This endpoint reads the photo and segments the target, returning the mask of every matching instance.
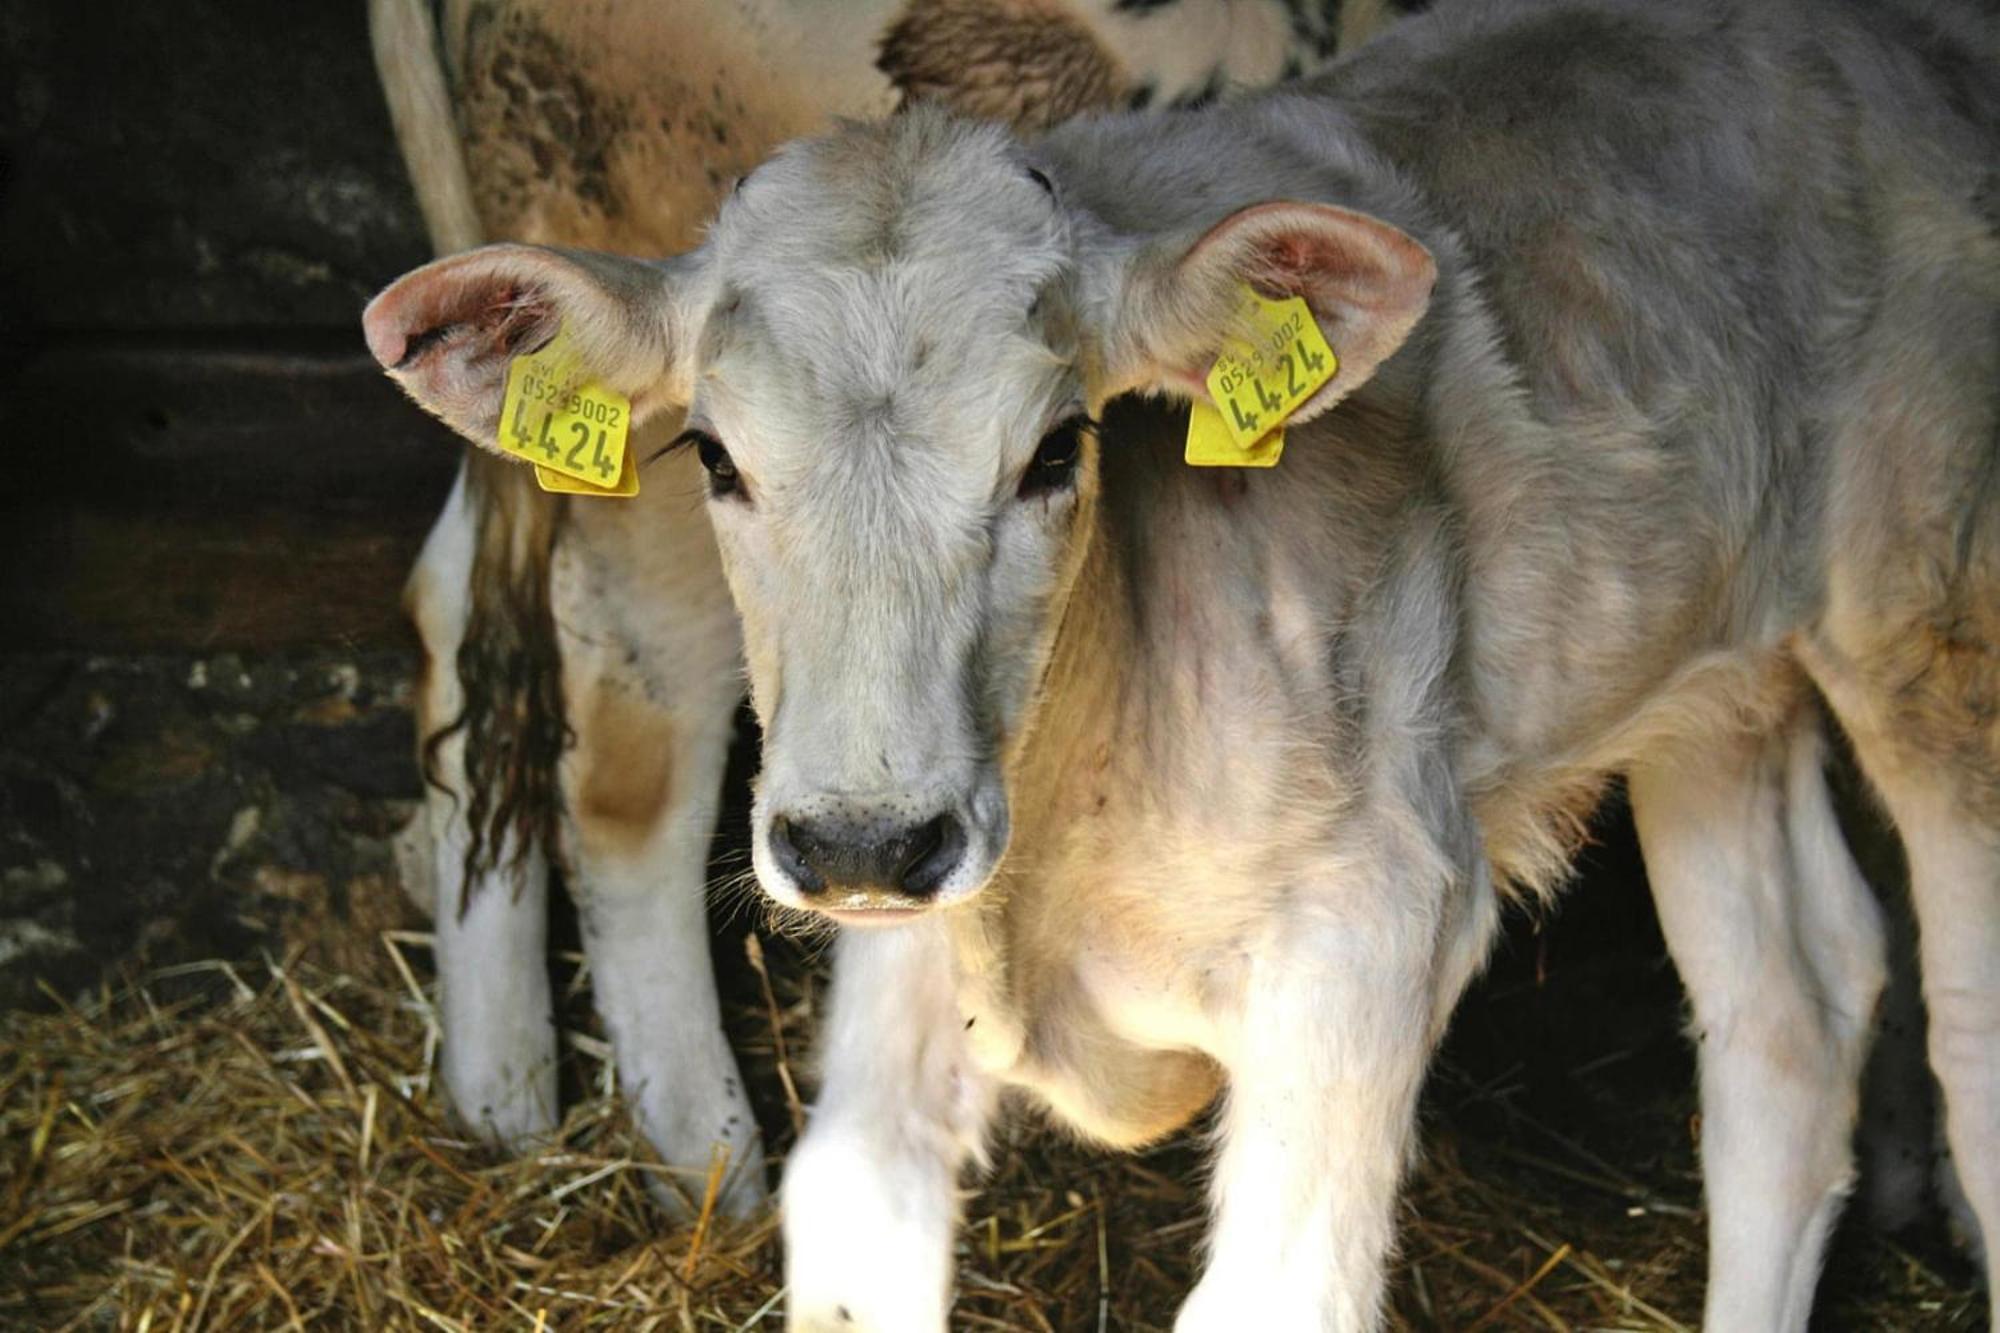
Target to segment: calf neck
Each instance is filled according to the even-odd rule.
[[[505,355],[567,321],[598,375],[647,407],[686,403],[766,735],[753,856],[771,896],[845,921],[826,1039],[824,1091],[785,1184],[792,1327],[941,1328],[948,1306],[957,1176],[1007,1085],[1106,1143],[1138,1145],[1186,1121],[1223,1086],[1210,1259],[1177,1327],[1374,1328],[1423,1066],[1510,893],[1552,890],[1602,783],[1626,774],[1664,927],[1701,1031],[1713,1329],[1803,1329],[1826,1233],[1847,1185],[1854,1088],[1881,973],[1879,922],[1839,839],[1820,773],[1822,692],[1908,839],[1953,1144],[1989,1235],[2000,1212],[2000,457],[2000,251],[1990,179],[2000,146],[1994,34],[1957,8],[1678,2],[1463,5],[1409,24],[1319,80],[1208,112],[1085,121],[1025,147],[997,131],[922,112],[791,147],[739,188],[700,251],[658,267],[512,247],[443,262],[403,280],[370,308],[370,344],[418,396],[473,435],[490,434]],[[1198,396],[1246,286],[1306,300],[1340,367],[1292,416],[1282,465],[1260,472],[1185,467],[1176,402]]]

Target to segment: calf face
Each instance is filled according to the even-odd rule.
[[[1257,203],[1199,234],[1118,235],[1079,209],[1001,132],[924,112],[791,147],[741,185],[702,249],[665,267],[511,247],[439,262],[390,287],[368,311],[370,346],[413,395],[479,442],[488,443],[506,360],[568,322],[597,374],[645,407],[686,402],[685,446],[697,449],[709,473],[708,504],[744,625],[753,698],[766,732],[752,846],[758,878],[775,899],[853,920],[879,921],[966,898],[990,881],[1008,838],[1007,759],[1024,731],[1067,590],[1087,555],[1096,468],[1089,410],[1127,389],[1196,395],[1250,283],[1272,296],[1303,295],[1340,352],[1339,371],[1292,419],[1324,412],[1396,349],[1424,310],[1434,269],[1423,248],[1386,223],[1330,206]]]

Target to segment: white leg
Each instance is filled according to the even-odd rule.
[[[953,1241],[959,1214],[959,1174],[967,1160],[980,1158],[996,1091],[969,1063],[954,988],[949,949],[940,924],[924,922],[904,927],[844,933],[839,943],[821,1055],[824,1082],[809,1125],[786,1166],[782,1203],[789,1297],[787,1328],[797,1333],[942,1333],[951,1298]]]
[[[1482,875],[1455,881],[1439,897],[1414,873],[1401,883],[1348,883],[1253,947],[1226,1058],[1229,1083],[1215,1176],[1216,1218],[1207,1268],[1176,1321],[1176,1333],[1239,1333],[1245,1329],[1359,1333],[1380,1325],[1385,1263],[1393,1248],[1395,1198],[1413,1143],[1417,1097],[1436,1034],[1490,939],[1494,901]]]
[[[706,914],[706,861],[741,683],[739,631],[710,530],[687,502],[702,486],[699,460],[672,456],[649,469],[641,497],[630,502],[578,502],[572,506],[551,566],[551,603],[561,639],[566,711],[576,742],[562,764],[567,864],[593,974],[593,998],[613,1044],[620,1085],[642,1131],[676,1173],[652,1192],[672,1215],[700,1202],[714,1153],[727,1151],[729,1170],[719,1202],[728,1215],[746,1215],[765,1199],[764,1164],[758,1131],[722,1027]],[[643,457],[678,426],[662,420],[632,445]]]
[[[653,1191],[670,1213],[683,1218],[700,1205],[714,1154],[725,1153],[728,1169],[717,1203],[728,1216],[747,1216],[766,1199],[761,1137],[723,1028],[710,951],[705,889],[707,855],[727,753],[734,702],[730,679],[723,674],[690,683],[680,724],[653,702],[643,684],[594,672],[588,662],[571,662],[571,701],[579,743],[565,767],[571,878],[592,971],[594,1001],[614,1047],[620,1085],[641,1129],[675,1174]]]
[[[471,1129],[495,1141],[515,1145],[551,1130],[557,1122],[555,1039],[545,950],[547,872],[541,851],[533,848],[515,871],[490,873],[468,882],[463,865],[467,840],[463,734],[450,737],[438,750],[433,774],[448,790],[427,789],[424,812],[441,1009],[443,1082],[452,1104]],[[428,662],[417,710],[420,737],[426,737],[459,716],[465,699],[455,664],[470,605],[474,531],[463,469],[413,571],[408,597]],[[511,864],[512,845],[501,848],[500,865]]]
[[[1975,814],[1920,776],[1899,774],[1881,790],[1904,836],[1912,873],[1912,895],[1919,921],[1924,990],[1929,1016],[1929,1056],[1944,1093],[1946,1130],[1959,1187],[1981,1234],[1968,1237],[1989,1276],[1994,1271],[1995,1241],[2000,1238],[2000,828],[1982,827]]]
[[[464,823],[456,814],[445,814],[443,827],[432,824],[440,892],[435,930],[442,1040],[440,1056],[445,1084],[454,1108],[471,1129],[492,1140],[519,1149],[554,1128],[558,1120],[556,1046],[546,952],[547,868],[540,852],[529,853],[518,870],[495,872],[467,882],[463,871]],[[512,857],[512,842],[502,847],[502,857]]]
[[[1863,770],[1874,785],[1900,834],[1907,857],[1929,1026],[1928,1053],[1944,1095],[1945,1127],[1960,1188],[1981,1234],[1970,1239],[1990,1278],[2000,1237],[2000,731],[1993,726],[1989,705],[2000,682],[2000,649],[1978,635],[1992,623],[1973,618],[1970,635],[1942,651],[1928,619],[1894,633],[1906,621],[1894,605],[1885,614],[1836,618],[1826,637],[1807,646],[1814,675],[1848,731]],[[1972,603],[1990,610],[1991,598]]]
[[[1709,1279],[1704,1326],[1711,1333],[1778,1333],[1805,1329],[1828,1233],[1853,1178],[1850,1145],[1870,1027],[1884,973],[1882,929],[1874,900],[1848,855],[1826,790],[1817,713],[1804,712],[1788,735],[1766,738],[1724,737],[1630,774],[1631,801],[1664,933],[1691,1000],[1701,1065],[1702,1155],[1709,1213]]]

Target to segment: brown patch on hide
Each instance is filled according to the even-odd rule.
[[[1510,904],[1549,908],[1573,871],[1575,859],[1590,840],[1591,821],[1609,786],[1609,778],[1597,768],[1582,768],[1546,776],[1531,800],[1491,799],[1478,804],[1494,886]]]
[[[755,167],[778,143],[823,128],[829,110],[870,111],[874,106],[836,97],[789,76],[784,56],[753,23],[719,13],[697,22],[698,4],[563,5],[547,0],[497,0],[468,12],[453,93],[474,201],[488,240],[516,240],[637,255],[671,254],[692,246],[730,181]]]
[[[464,42],[465,59],[458,90],[460,113],[478,212],[492,234],[508,235],[507,219],[519,216],[528,197],[553,191],[598,214],[614,208],[609,155],[625,117],[618,100],[584,76],[592,63],[569,51],[528,10],[479,7],[471,16]]]
[[[1170,1052],[1157,1057],[1155,1075],[1133,1091],[1139,1094],[1119,1108],[1126,1118],[1123,1126],[1125,1142],[1119,1146],[1133,1149],[1157,1143],[1192,1122],[1216,1099],[1225,1084],[1223,1069],[1207,1056],[1191,1052]]]
[[[608,843],[625,852],[636,853],[654,830],[673,790],[675,731],[665,714],[638,692],[611,682],[594,682],[578,703],[589,711],[581,716],[580,742],[575,762],[579,778],[573,815],[592,845]]]
[[[466,700],[459,716],[423,737],[425,779],[463,801],[469,836],[464,866],[469,891],[459,899],[462,914],[481,875],[501,868],[500,851],[511,834],[514,867],[536,847],[554,856],[558,846],[558,762],[571,741],[562,692],[560,655],[550,597],[550,564],[563,512],[559,498],[538,491],[524,468],[472,450],[467,457],[467,502],[477,522],[467,627],[455,661]],[[465,736],[465,792],[455,792],[435,773],[437,750],[446,739],[462,731]]]
[[[915,0],[884,37],[877,65],[899,89],[905,103],[931,100],[964,114],[995,120],[1025,131],[1044,129],[1085,111],[1105,109],[1121,104],[1129,82],[1121,65],[1088,28],[1063,9],[1034,0]]]

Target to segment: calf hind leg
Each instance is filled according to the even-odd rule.
[[[1857,755],[1902,835],[1909,865],[1911,898],[1917,915],[1930,1062],[1944,1094],[1945,1128],[1960,1189],[1981,1235],[1968,1237],[1991,1279],[2000,1231],[2000,726],[1994,725],[1992,699],[2000,696],[2000,652],[1960,642],[1922,673],[1897,672],[1898,688],[1879,688],[1880,675],[1821,645],[1814,668],[1853,740]]]
[[[466,872],[468,788],[462,732],[448,735],[432,754],[419,840],[426,863],[416,868],[431,884],[442,1033],[441,1068],[447,1094],[462,1119],[477,1133],[513,1146],[552,1130],[557,1120],[556,1046],[546,962],[546,862],[538,847],[517,858],[511,845],[499,848],[498,869],[469,877]],[[467,626],[476,533],[463,470],[413,569],[408,598],[427,661],[416,707],[419,737],[431,737],[460,717],[466,696],[455,663]]]
[[[713,1163],[724,1162],[717,1203],[726,1215],[746,1216],[765,1200],[764,1165],[759,1131],[723,1029],[711,956],[705,894],[707,854],[726,762],[736,696],[734,630],[723,621],[708,646],[721,662],[705,662],[693,648],[674,656],[681,673],[671,684],[638,680],[621,653],[580,642],[565,645],[566,687],[578,744],[564,764],[568,867],[592,974],[592,996],[614,1048],[620,1086],[640,1128],[674,1173],[652,1192],[669,1213],[684,1217],[699,1209]]]
[[[1817,712],[1803,709],[1779,735],[1738,736],[1635,768],[1630,775],[1631,801],[1663,930],[1690,997],[1701,1065],[1702,1158],[1709,1213],[1709,1279],[1704,1326],[1711,1333],[1779,1333],[1806,1328],[1826,1239],[1853,1177],[1850,1142],[1873,1012],[1884,978],[1880,915],[1842,840],[1822,773],[1822,740]]]
[[[705,483],[696,458],[665,457],[647,474],[646,494],[630,502],[577,501],[570,509],[550,569],[551,612],[561,647],[565,712],[575,740],[560,766],[568,886],[577,904],[596,1008],[613,1045],[619,1085],[641,1131],[672,1170],[651,1192],[670,1214],[700,1207],[712,1166],[726,1156],[718,1203],[725,1214],[746,1215],[766,1197],[759,1131],[722,1026],[706,910],[708,852],[742,684],[740,636],[712,533],[687,504]],[[656,442],[676,428],[670,419],[647,433]]]
[[[1939,791],[1933,774],[1898,775],[1881,785],[1910,849],[1913,894],[1920,923],[1920,953],[1929,1019],[1929,1055],[1944,1094],[1946,1132],[1959,1187],[1979,1233],[1966,1237],[1991,1280],[2000,1232],[2000,821],[1985,824],[1973,818],[1949,792]]]

